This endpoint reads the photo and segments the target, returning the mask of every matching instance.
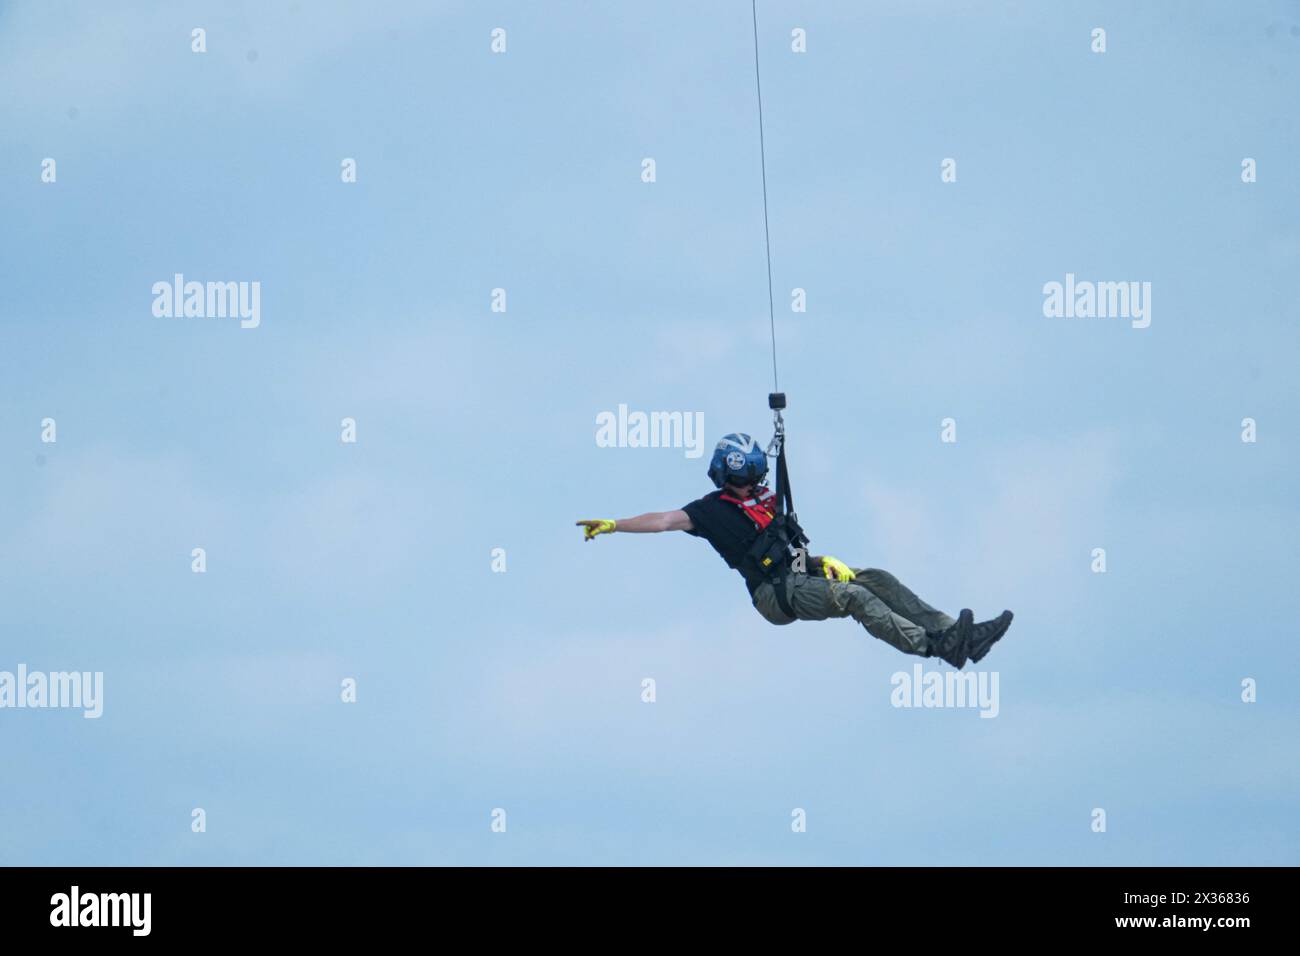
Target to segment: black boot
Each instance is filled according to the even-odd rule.
[[[1005,634],[1011,623],[1014,615],[1010,610],[1006,610],[996,618],[974,626],[969,642],[969,654],[971,661],[977,663],[984,658],[994,644]]]
[[[937,632],[927,632],[927,657],[938,657],[958,669],[962,668],[966,662],[968,653],[968,646],[973,625],[973,613],[968,609],[962,609],[955,624],[944,630]]]

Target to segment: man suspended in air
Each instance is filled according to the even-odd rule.
[[[756,610],[772,624],[783,625],[802,620],[853,617],[872,635],[909,654],[939,658],[959,669],[969,660],[978,663],[1007,630],[1014,614],[1008,610],[991,620],[974,625],[972,612],[964,608],[956,619],[928,605],[885,570],[851,568],[834,557],[806,555],[807,539],[794,519],[785,464],[782,427],[777,413],[778,470],[776,491],[765,486],[768,454],[748,434],[730,433],[717,444],[707,472],[718,490],[671,512],[649,513],[626,519],[580,520],[587,541],[611,532],[643,533],[681,531],[706,539],[730,567],[742,574]]]

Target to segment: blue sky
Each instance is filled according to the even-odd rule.
[[[0,4],[0,669],[104,671],[104,717],[59,710],[0,710],[0,862],[88,864],[1297,864],[1296,647],[1297,329],[1300,4],[759,3],[778,345],[798,509],[817,551],[892,571],[933,604],[986,617],[1013,607],[1017,623],[982,666],[1000,674],[1000,715],[890,707],[891,675],[914,664],[848,620],[770,627],[708,545],[680,534],[581,541],[573,520],[676,508],[712,487],[681,448],[598,448],[595,416],[618,407],[703,413],[708,440],[737,429],[768,435],[771,378],[750,9],[745,3],[389,3]],[[193,279],[261,282],[262,323],[153,317],[151,286],[179,272]],[[1042,287],[1065,277],[1152,282],[1152,323],[1044,317]],[[191,548],[207,549],[208,573],[190,573]],[[792,28],[807,30],[808,53],[789,52]],[[357,159],[358,182],[339,182],[342,158]],[[341,444],[339,420],[351,416],[360,440]],[[1242,158],[1257,159],[1258,183],[1241,183]],[[792,288],[807,289],[808,312],[789,311]],[[957,159],[957,183],[939,182],[943,158]],[[192,28],[206,28],[208,52],[190,52]],[[489,52],[494,27],[507,29],[507,53]],[[358,681],[358,703],[339,702],[345,677]],[[507,833],[489,831],[494,807],[508,811]],[[190,832],[192,808],[207,811],[207,833]],[[1258,422],[1258,442],[1240,441],[1242,418]],[[492,573],[491,549],[506,548],[507,573]],[[959,440],[940,443],[940,420],[952,417]],[[790,832],[794,807],[807,810],[808,832]],[[57,444],[40,442],[45,417],[57,420]],[[1258,702],[1240,702],[1245,677],[1258,681]],[[1107,549],[1107,573],[1089,570],[1095,547]],[[657,182],[640,181],[642,158],[656,159]],[[57,183],[40,182],[44,158],[57,160]]]

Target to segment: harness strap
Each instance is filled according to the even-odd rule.
[[[738,505],[741,509],[756,525],[760,531],[766,530],[776,513],[771,503],[775,496],[775,492],[769,489],[763,489],[760,494],[747,500],[742,500],[724,493],[719,496],[721,500]]]
[[[787,515],[783,513],[781,500],[773,490],[764,488],[755,496],[745,501],[723,492],[718,499],[737,505],[754,523],[760,532],[748,556],[770,577],[778,604],[786,615],[793,618],[797,616],[786,594],[786,586],[791,545],[799,547],[804,538],[793,514]]]
[[[778,604],[783,612],[792,619],[798,618],[786,593],[790,559],[797,550],[806,548],[809,541],[799,524],[794,509],[786,457],[784,424],[781,412],[786,406],[785,394],[774,392],[769,395],[769,407],[774,413],[775,434],[766,451],[770,457],[774,452],[777,459],[775,489],[762,488],[758,496],[744,501],[724,493],[719,498],[737,505],[758,527],[760,534],[748,555],[768,577],[773,586]]]
[[[781,411],[786,405],[784,393],[774,393],[769,396],[769,407],[774,411],[775,431],[773,442],[777,450],[776,511],[776,520],[786,540],[787,550],[792,553],[796,549],[805,548],[809,542],[798,522],[795,514],[787,464],[784,424]],[[789,561],[781,561],[774,580],[774,588],[778,604],[786,615],[793,618],[797,616],[786,594],[786,583],[789,576]]]

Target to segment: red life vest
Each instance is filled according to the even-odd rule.
[[[736,504],[756,525],[760,531],[765,530],[771,522],[775,516],[775,491],[765,488],[761,488],[756,496],[746,500],[742,500],[729,495],[724,492],[719,496],[720,500]]]

